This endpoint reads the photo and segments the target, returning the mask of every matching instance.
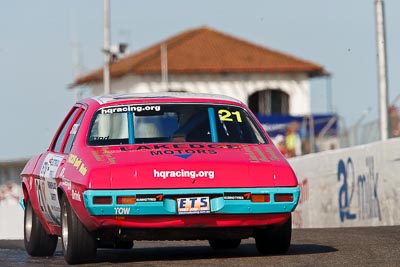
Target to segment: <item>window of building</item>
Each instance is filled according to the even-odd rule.
[[[250,108],[254,113],[267,115],[274,114],[289,114],[289,95],[281,90],[272,90],[269,89],[265,90],[256,92],[249,96],[248,102]]]

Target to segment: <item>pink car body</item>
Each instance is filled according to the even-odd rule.
[[[206,239],[214,249],[236,248],[242,238],[255,237],[258,250],[263,254],[287,252],[290,244],[291,214],[298,202],[300,191],[295,174],[248,108],[237,100],[222,96],[190,94],[161,94],[157,95],[116,95],[88,98],[77,102],[68,113],[57,132],[48,150],[30,160],[21,173],[25,212],[25,245],[28,253],[34,256],[48,256],[53,254],[55,238],[61,235],[65,259],[71,264],[93,260],[97,247],[131,247],[132,240],[143,240]],[[80,246],[78,238],[84,240]]]

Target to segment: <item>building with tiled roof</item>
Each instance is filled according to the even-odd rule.
[[[270,114],[286,114],[299,115],[310,114],[310,93],[309,78],[326,75],[325,70],[321,65],[261,46],[207,27],[201,27],[185,31],[147,48],[113,62],[110,67],[112,93],[125,93],[171,91],[182,91],[206,93],[216,93],[232,96],[249,105],[255,113]],[[94,95],[103,94],[103,70],[101,68],[76,78],[71,87],[86,86],[91,88]]]

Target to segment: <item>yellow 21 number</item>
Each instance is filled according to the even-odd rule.
[[[229,110],[222,109],[218,111],[219,116],[221,121],[233,121],[233,117],[234,119],[235,117],[237,122],[242,122],[242,119],[239,111],[230,112]]]

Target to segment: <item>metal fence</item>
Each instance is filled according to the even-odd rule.
[[[345,124],[345,120],[340,117],[335,117],[327,121],[315,121],[310,123],[310,117],[304,117],[303,121],[300,125],[302,129],[301,132],[306,133],[304,132],[310,133],[314,132],[312,126],[318,123],[322,123],[326,126],[319,132],[314,135],[310,134],[300,136],[303,144],[306,142],[312,145],[313,150],[307,152],[303,150],[303,155],[309,153],[320,152],[333,149],[344,148],[366,144],[373,142],[378,141],[380,137],[379,124],[379,120],[374,120],[363,124],[361,123],[357,123],[349,127]],[[392,123],[389,132],[389,138],[400,137],[400,123]],[[337,125],[332,129],[335,118],[337,121]],[[332,134],[333,131],[336,134]]]
[[[367,123],[347,128],[341,128],[339,133],[340,147],[345,148],[343,147],[348,147],[360,145],[370,143],[379,140],[379,120],[375,120]]]
[[[378,119],[361,124],[362,116],[360,120],[350,127],[346,127],[342,118],[340,121],[340,129],[338,137],[340,141],[340,147],[349,147],[353,146],[366,144],[380,140],[380,125]],[[397,107],[392,105],[389,109],[389,116],[388,137],[393,138],[400,137],[400,112]]]

